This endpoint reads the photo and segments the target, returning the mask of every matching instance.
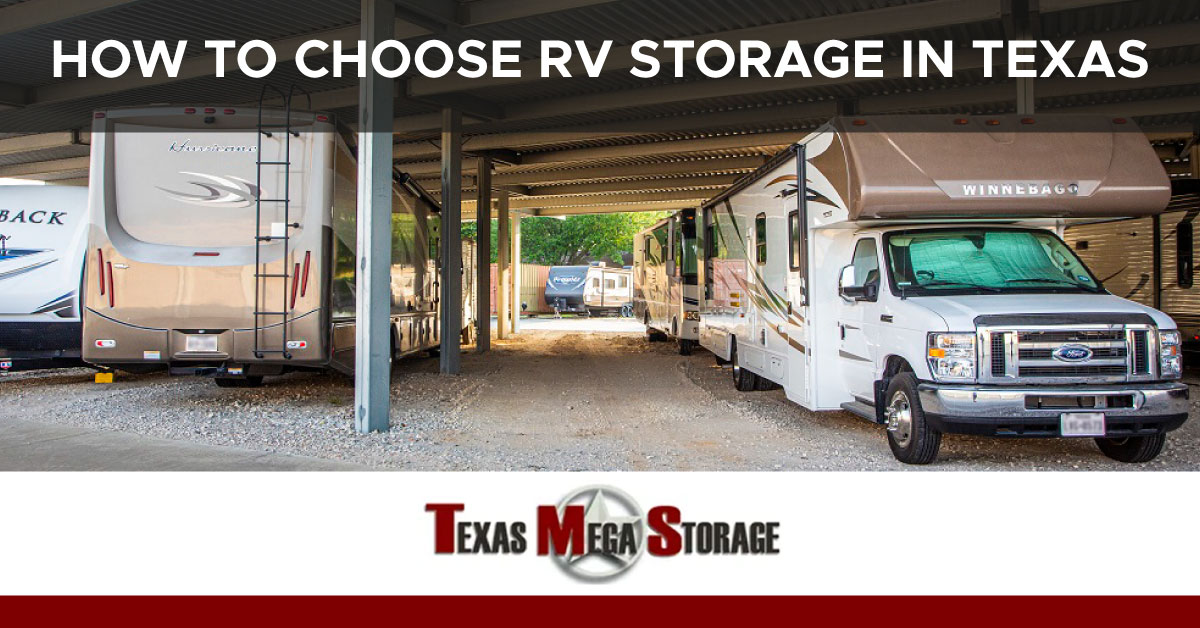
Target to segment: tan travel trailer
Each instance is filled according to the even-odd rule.
[[[250,108],[163,107],[104,110],[95,114],[92,141],[83,359],[97,366],[133,371],[168,369],[171,373],[210,376],[221,386],[259,385],[263,377],[297,369],[332,369],[352,373],[355,351],[357,164],[328,115]],[[439,343],[436,251],[440,206],[407,177],[399,176],[393,188],[392,241],[392,339],[394,357],[435,348]]]
[[[689,356],[697,343],[700,310],[699,303],[696,237],[696,209],[684,209],[641,231],[635,236],[633,273],[634,287],[633,314],[646,325],[648,338],[653,341],[671,338],[677,340],[680,354]]]
[[[1073,224],[1066,227],[1064,239],[1093,270],[1108,290],[1117,295],[1163,311],[1177,322],[1185,342],[1193,347],[1200,345],[1200,289],[1194,275],[1195,247],[1195,220],[1200,214],[1200,179],[1184,179],[1172,181],[1172,199],[1165,212],[1159,216],[1121,219]]]
[[[1092,437],[1103,454],[1122,462],[1147,462],[1162,452],[1167,434],[1188,420],[1189,390],[1181,379],[1180,331],[1167,314],[1110,293],[1061,239],[1065,219],[1151,216],[1161,213],[1170,199],[1170,184],[1156,154],[1134,123],[1102,116],[982,116],[915,115],[836,118],[702,206],[705,296],[700,323],[700,344],[732,365],[733,384],[743,392],[781,386],[789,399],[810,410],[845,410],[886,427],[889,447],[900,462],[925,465],[935,459],[945,432],[1004,437]]]

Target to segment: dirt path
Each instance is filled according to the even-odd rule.
[[[392,380],[392,431],[361,436],[353,431],[353,384],[348,378],[316,372],[276,377],[260,389],[219,389],[205,379],[118,375],[115,385],[94,385],[87,369],[15,374],[0,378],[0,424],[29,421],[237,448],[350,462],[377,468],[431,470],[916,470],[893,460],[880,427],[841,412],[810,413],[787,401],[781,390],[740,394],[732,388],[728,370],[717,368],[710,353],[679,357],[672,343],[647,343],[643,334],[534,329],[495,344],[489,354],[464,353],[462,376],[438,375],[436,359],[417,358],[398,361]],[[1089,440],[1002,440],[947,436],[938,463],[924,469],[961,470],[1091,469],[1096,470],[1200,470],[1200,421],[1194,419],[1172,435],[1163,456],[1148,465],[1122,465],[1104,458]],[[0,456],[6,444],[0,428]]]

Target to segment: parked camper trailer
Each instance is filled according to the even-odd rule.
[[[104,367],[136,371],[167,368],[171,373],[211,376],[221,386],[258,385],[263,377],[299,368],[331,368],[351,373],[355,361],[357,163],[327,115],[244,108],[155,107],[99,111],[93,124],[90,181],[90,216],[83,354],[85,361]],[[393,357],[431,349],[438,345],[437,249],[439,205],[413,181],[399,175],[393,189],[391,286]]]
[[[1070,224],[1065,231],[1064,239],[1096,274],[1111,293],[1163,311],[1174,319],[1179,326],[1186,347],[1200,348],[1200,286],[1196,285],[1194,273],[1195,249],[1195,219],[1200,213],[1200,179],[1183,179],[1172,181],[1173,194],[1167,209],[1162,215]]]
[[[597,263],[587,266],[551,266],[547,279],[545,299],[557,315],[565,312],[589,315],[610,314],[627,316],[631,314],[633,288],[632,273],[631,269],[607,267],[604,263]]]
[[[1064,217],[1155,216],[1167,205],[1171,188],[1154,152],[1134,124],[1105,117],[1034,117],[883,116],[833,120],[703,206],[705,300],[700,323],[700,344],[731,363],[736,388],[761,389],[761,379],[783,386],[790,400],[815,411],[844,409],[884,425],[894,456],[907,463],[929,463],[936,457],[943,432],[1022,437],[1092,436],[1106,455],[1125,462],[1144,462],[1162,451],[1165,435],[1187,419],[1188,391],[1181,377],[1180,335],[1170,316],[1111,294],[1060,238]]]
[[[642,231],[635,236],[633,273],[634,285],[633,314],[644,323],[651,341],[669,338],[677,339],[681,355],[690,355],[698,340],[698,328],[700,316],[696,240],[696,209],[684,209]]]
[[[86,229],[87,190],[80,186],[0,186],[0,371],[79,364],[81,335],[80,302]]]

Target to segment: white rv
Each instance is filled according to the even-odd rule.
[[[635,235],[633,275],[634,282],[633,313],[646,326],[649,339],[654,341],[670,338],[677,339],[680,355],[690,355],[698,340],[698,328],[700,316],[696,238],[696,209],[684,209],[666,218]]]
[[[1145,462],[1160,453],[1167,433],[1187,420],[1189,393],[1181,378],[1180,335],[1170,316],[1111,294],[1060,238],[1063,218],[1154,215],[1167,205],[1171,188],[1158,158],[1136,126],[1120,118],[1044,116],[960,117],[938,115],[836,118],[703,206],[705,300],[700,323],[700,344],[730,363],[739,390],[761,389],[762,379],[783,386],[789,399],[811,410],[846,410],[884,425],[893,455],[905,463],[929,463],[936,457],[943,432],[1015,437],[1093,437],[1105,455],[1126,462]]]
[[[94,365],[133,371],[168,369],[172,374],[209,376],[220,386],[255,386],[266,376],[298,369],[353,370],[355,352],[357,173],[355,158],[326,114],[249,108],[167,106],[99,111],[93,124],[90,181],[90,214],[83,358]],[[391,237],[392,339],[394,357],[437,348],[439,342],[437,241],[440,222],[438,203],[407,177],[398,174],[393,189]]]
[[[0,186],[0,372],[11,369],[38,368],[79,363],[81,330],[80,314],[84,248],[86,244],[87,188],[71,186],[23,186]]]

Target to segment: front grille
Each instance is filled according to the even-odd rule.
[[[997,332],[992,335],[991,340],[991,372],[998,376],[1005,374],[1006,370],[1006,342],[1007,334],[1003,332]]]
[[[1125,330],[1118,329],[1116,330],[1069,330],[1021,331],[1018,336],[1021,343],[1033,342],[1044,343],[1077,343],[1084,344],[1092,342],[1113,341],[1125,342]]]
[[[984,328],[980,331],[987,337],[981,345],[984,351],[982,381],[1001,383],[1018,383],[1022,380],[1063,381],[1114,382],[1150,379],[1154,377],[1153,360],[1156,350],[1152,328],[1143,324],[1092,325],[1092,329],[1073,329],[1068,327],[1031,329],[1013,328]],[[1090,353],[1077,351],[1083,347]]]
[[[1092,359],[1111,358],[1116,358],[1125,359],[1127,352],[1126,347],[1103,347],[1093,349]],[[1019,349],[1019,357],[1023,360],[1046,360],[1053,359],[1053,355],[1054,349]]]
[[[1133,353],[1133,372],[1136,374],[1150,374],[1148,335],[1148,331],[1136,331],[1132,333]]]
[[[1023,366],[1018,369],[1019,376],[1024,377],[1088,377],[1122,375],[1126,374],[1126,366],[1120,365],[1086,366],[1081,365],[1065,365],[1061,366]]]

